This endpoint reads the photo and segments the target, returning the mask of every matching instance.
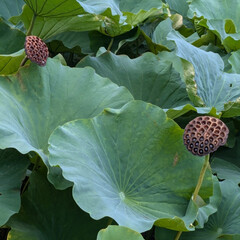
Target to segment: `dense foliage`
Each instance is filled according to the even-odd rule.
[[[164,240],[175,239],[190,240],[240,239],[240,49],[240,1],[234,0],[84,0],[0,0],[0,184],[0,239],[23,240],[154,240]],[[229,127],[229,136],[226,144],[210,155],[210,162],[196,200],[193,196],[205,158],[191,154],[183,144],[183,130],[187,123],[197,116],[206,115],[220,118]],[[46,43],[50,54],[44,67],[25,59],[24,43],[27,35],[37,36]],[[29,45],[30,54],[35,54]]]

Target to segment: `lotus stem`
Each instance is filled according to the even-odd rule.
[[[35,21],[35,20],[37,16],[35,14],[34,12],[34,14],[31,21],[29,28],[26,35],[28,36],[31,35],[32,31]]]
[[[195,202],[196,200],[201,187],[205,174],[206,171],[209,164],[209,154],[205,156],[205,158],[204,163],[199,176],[198,182],[194,191],[193,196],[193,201]]]

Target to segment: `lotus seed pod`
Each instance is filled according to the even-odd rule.
[[[184,144],[191,153],[195,155],[202,156],[206,155],[217,150],[218,148],[226,143],[228,137],[229,131],[228,127],[220,120],[216,118],[207,116],[202,116],[196,118],[189,122],[185,128],[184,134],[183,136]]]
[[[34,62],[40,66],[45,66],[49,55],[48,47],[47,46],[39,37],[35,36],[27,36],[25,42],[25,51],[28,58],[33,62]]]

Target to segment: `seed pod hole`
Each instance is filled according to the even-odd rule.
[[[227,140],[229,132],[228,127],[220,120],[216,118],[207,116],[202,116],[196,118],[189,122],[185,128],[184,135],[183,134],[184,143],[189,151],[195,155],[203,156],[208,154],[217,150],[219,146],[221,146],[225,144]]]

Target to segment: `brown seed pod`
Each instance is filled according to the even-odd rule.
[[[46,64],[47,59],[49,55],[48,47],[47,46],[39,37],[35,36],[27,36],[25,42],[25,51],[28,58],[33,62],[34,62],[40,66],[45,66]]]
[[[184,134],[183,136],[184,144],[191,153],[195,155],[202,156],[206,155],[217,150],[221,146],[225,144],[227,140],[229,131],[228,127],[220,120],[216,118],[207,116],[202,116],[196,118],[189,122],[185,128]]]

